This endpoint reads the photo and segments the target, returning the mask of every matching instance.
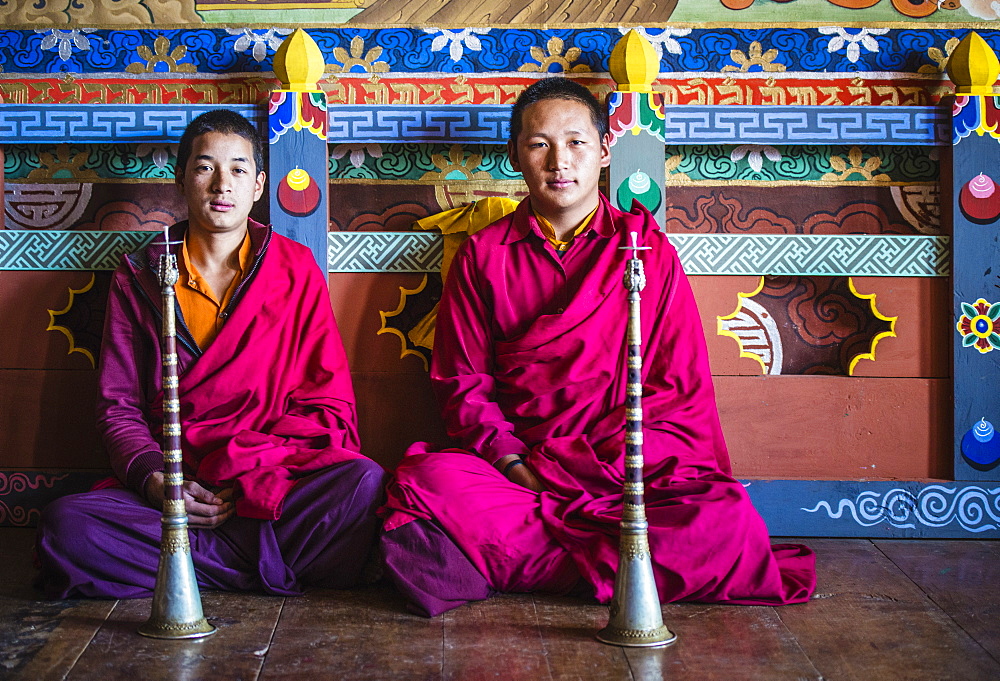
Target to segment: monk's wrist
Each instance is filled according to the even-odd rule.
[[[511,469],[524,462],[522,457],[517,454],[511,454],[503,457],[494,462],[494,467],[502,474],[506,477]]]
[[[509,477],[511,470],[520,465],[525,465],[525,462],[520,457],[516,457],[504,465],[502,472],[505,477]]]

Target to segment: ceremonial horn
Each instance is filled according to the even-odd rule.
[[[160,555],[150,617],[137,631],[144,636],[163,639],[189,639],[205,637],[215,633],[216,629],[204,617],[190,549],[187,517],[182,492],[183,479],[177,367],[174,284],[178,281],[177,257],[169,252],[169,242],[165,234],[165,254],[160,257],[159,274],[163,301],[162,348],[164,492],[164,500],[161,519],[162,530]]]
[[[640,294],[645,285],[645,277],[639,251],[651,248],[637,246],[637,233],[631,232],[632,245],[620,248],[633,253],[626,263],[624,284],[628,292],[626,422],[625,445],[625,479],[623,491],[623,512],[620,527],[619,564],[616,574],[614,594],[609,607],[610,617],[608,625],[597,633],[597,640],[608,644],[631,647],[652,647],[670,645],[677,637],[664,626],[659,599],[652,568],[644,503],[642,409]]]

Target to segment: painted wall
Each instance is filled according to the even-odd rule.
[[[953,90],[943,71],[951,51],[972,24],[994,48],[1000,47],[995,11],[985,2],[914,3],[813,0],[680,0],[665,7],[635,3],[620,17],[604,3],[573,2],[548,15],[525,0],[481,5],[463,2],[411,3],[353,0],[252,3],[173,0],[78,4],[14,0],[0,10],[0,96],[5,103],[261,105],[277,84],[271,69],[274,52],[295,26],[305,26],[320,45],[327,67],[321,84],[334,111],[338,105],[509,105],[523,88],[544,74],[567,73],[604,97],[616,87],[608,72],[609,53],[625,31],[637,25],[660,55],[660,76],[653,87],[669,105],[897,107],[937,105]],[[745,477],[834,480],[951,479],[952,475],[951,370],[951,286],[947,276],[896,276],[883,277],[693,275],[735,473]],[[949,234],[948,146],[896,142],[756,144],[738,136],[729,141],[664,145],[665,229],[676,234],[910,235],[935,237]],[[11,322],[0,354],[0,523],[31,524],[38,499],[86,484],[107,469],[93,431],[94,355],[100,337],[107,271],[0,271],[0,316]],[[433,308],[440,291],[440,274],[336,271],[330,274],[331,296],[353,369],[367,453],[391,466],[414,439],[439,438],[441,429],[425,375],[429,349],[421,345],[418,325]],[[110,145],[78,143],[68,134],[66,143],[4,147],[4,230],[153,230],[183,217],[183,207],[170,186],[175,149],[165,144]],[[333,142],[329,148],[331,232],[413,232],[413,220],[488,195],[519,197],[524,190],[499,144]],[[24,255],[52,260],[54,252]]]

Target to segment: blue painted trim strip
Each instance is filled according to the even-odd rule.
[[[750,275],[935,277],[948,275],[949,237],[881,235],[786,235],[670,234],[670,240],[677,249],[687,273],[691,275]],[[155,237],[157,233],[142,231],[120,232],[47,230],[42,231],[0,230],[0,270],[32,271],[43,270],[67,271],[114,270],[124,254],[140,249]],[[413,232],[330,232],[327,243],[328,272],[440,272],[443,256],[443,241],[440,234]]]
[[[755,506],[767,523],[770,535],[783,536],[861,537],[886,538],[959,538],[992,539],[1000,538],[1000,482],[918,481],[744,480],[744,484]]]
[[[716,106],[668,106],[665,110],[665,138],[669,144],[835,144],[950,145],[950,116],[940,107],[784,106],[753,107],[720,105]],[[173,143],[178,141],[186,125],[201,112],[218,107],[210,105],[172,105],[0,104],[0,138],[5,144],[50,143]],[[509,135],[509,106],[349,105],[329,108],[329,143],[464,143],[505,144]],[[265,115],[262,107],[251,105],[228,106],[263,126]]]
[[[379,106],[357,105],[334,105],[329,108],[329,143],[469,143],[506,144],[509,134],[510,107],[499,105],[462,106],[458,105],[433,106],[429,105],[385,105]]]
[[[941,146],[950,145],[951,114],[943,107],[921,106],[720,106],[665,106],[664,138],[668,144],[760,144],[772,145],[793,144],[876,144]]]
[[[5,144],[46,144],[71,142],[78,144],[119,143],[177,143],[190,120],[205,111],[220,108],[220,105],[143,105],[115,104],[111,105],[63,104],[0,104],[0,140]],[[260,131],[264,131],[265,113],[264,108],[254,105],[226,105],[225,108],[238,112],[256,123]]]

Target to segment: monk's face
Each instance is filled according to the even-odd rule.
[[[515,143],[509,145],[509,153],[514,170],[522,173],[529,190],[533,209],[547,218],[555,218],[561,215],[583,218],[597,206],[599,191],[598,187],[601,169],[610,164],[610,149],[606,139],[602,139],[592,121],[589,108],[581,102],[563,99],[546,99],[528,105],[523,111],[521,131]]]
[[[194,138],[191,154],[182,173],[177,175],[176,182],[187,202],[190,228],[211,233],[226,233],[245,229],[250,209],[263,193],[265,174],[255,167],[252,144],[249,140],[235,134],[209,132]]]

